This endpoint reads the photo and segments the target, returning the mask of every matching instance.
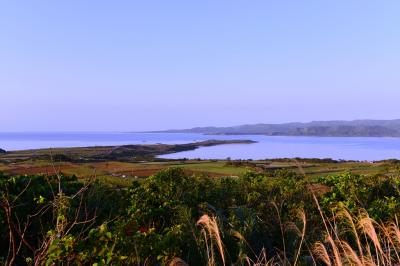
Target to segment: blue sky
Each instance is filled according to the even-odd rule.
[[[2,109],[0,117],[0,131],[97,130],[150,130],[213,125],[222,126],[249,123],[275,123],[293,121],[370,118],[383,119],[400,118],[398,104],[400,97],[400,1],[394,1],[175,1],[44,1],[3,1],[0,5],[0,98]]]

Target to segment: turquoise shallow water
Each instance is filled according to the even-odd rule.
[[[233,159],[259,159],[288,157],[321,158],[328,158],[354,160],[379,160],[393,158],[400,159],[400,138],[363,138],[355,137],[349,138],[327,137],[292,137],[251,135],[229,136],[213,136],[197,134],[153,133],[124,133],[102,132],[43,132],[41,133],[0,133],[0,148],[11,150],[31,149],[36,148],[92,146],[113,145],[162,143],[170,144],[177,143],[186,143],[210,139],[250,139],[258,142],[254,144],[243,144],[223,145],[211,147],[203,147],[196,150],[165,155],[159,157],[172,159],[185,158],[222,159],[229,157]]]

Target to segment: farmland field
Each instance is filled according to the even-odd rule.
[[[113,184],[128,185],[134,180],[145,178],[169,167],[178,167],[184,169],[187,174],[200,174],[211,177],[219,177],[238,176],[243,174],[247,171],[253,171],[261,173],[265,173],[281,169],[285,169],[292,170],[310,177],[314,177],[332,175],[350,171],[351,172],[361,174],[376,174],[387,170],[396,171],[389,163],[384,161],[371,163],[372,162],[326,162],[316,159],[314,163],[307,159],[298,159],[296,160],[259,160],[251,161],[229,160],[172,160],[140,162],[125,162],[115,161],[93,162],[82,163],[44,160],[25,160],[21,162],[16,162],[10,163],[0,162],[0,171],[13,175],[36,174],[49,174],[62,173],[68,175],[74,175],[80,178],[95,177],[101,180],[105,180]]]

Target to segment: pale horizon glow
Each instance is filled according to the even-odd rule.
[[[398,104],[400,97],[400,28],[400,1],[340,1],[329,2],[308,0],[304,1],[181,1],[55,1],[8,1],[0,4],[0,96],[2,111],[0,117],[0,132],[25,131],[143,131],[210,126],[229,126],[258,123],[307,122],[317,120],[400,119]]]

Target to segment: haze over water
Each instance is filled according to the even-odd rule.
[[[233,159],[259,159],[300,157],[305,158],[327,158],[351,160],[380,160],[394,158],[400,159],[400,138],[332,137],[297,137],[250,135],[209,135],[178,133],[137,133],[83,132],[59,132],[57,133],[0,133],[0,148],[7,150],[17,150],[42,148],[94,146],[140,144],[154,144],[158,143],[173,144],[180,144],[212,139],[224,140],[239,139],[246,139],[258,141],[254,144],[234,144],[200,148],[196,150],[164,155],[159,157],[171,159],[192,158],[211,159],[225,159],[229,157]]]

